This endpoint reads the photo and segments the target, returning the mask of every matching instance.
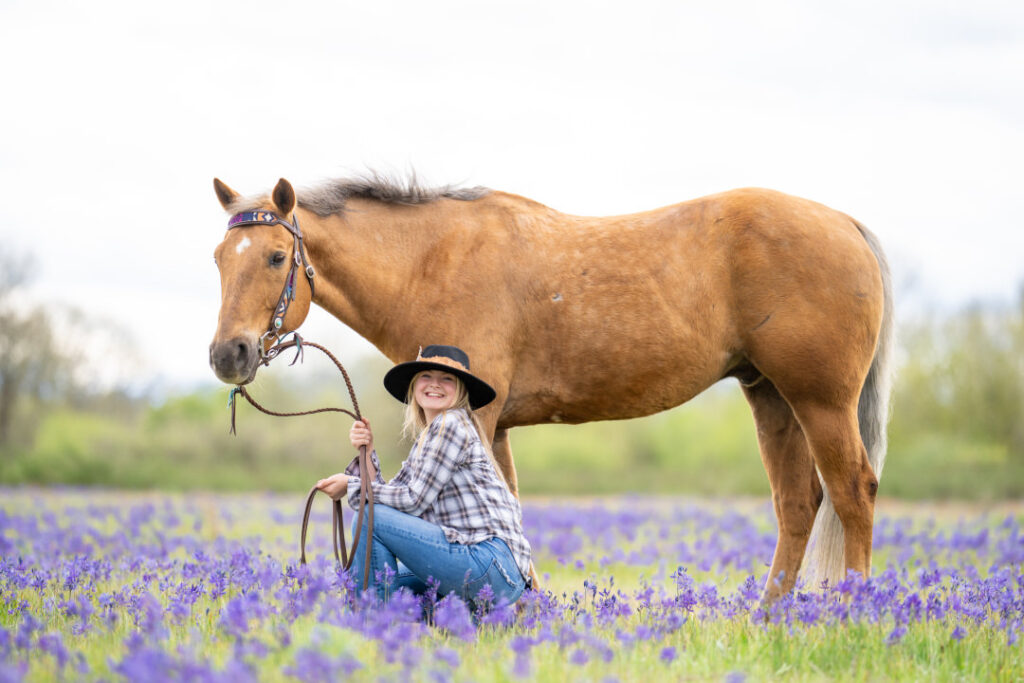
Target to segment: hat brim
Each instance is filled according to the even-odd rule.
[[[449,373],[460,378],[466,386],[470,407],[475,410],[485,406],[492,402],[496,397],[496,391],[487,383],[468,372],[440,363],[419,360],[402,363],[395,366],[387,372],[384,378],[384,385],[387,391],[398,400],[404,404],[407,400],[408,388],[414,376],[418,373],[425,370],[434,369]]]

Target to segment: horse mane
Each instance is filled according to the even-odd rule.
[[[312,188],[307,188],[297,192],[297,201],[300,206],[324,217],[345,211],[347,200],[353,197],[371,199],[390,204],[415,205],[428,203],[444,198],[466,201],[478,199],[490,193],[490,189],[480,186],[465,188],[449,185],[431,188],[422,186],[414,172],[402,177],[372,171],[358,177],[332,180]]]

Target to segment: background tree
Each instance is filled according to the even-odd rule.
[[[972,441],[993,443],[1005,448],[1009,457],[1024,462],[1024,286],[1016,302],[1006,307],[972,305],[952,315],[925,315],[903,325],[902,347],[906,356],[897,379],[894,406],[894,429],[917,433],[937,432]]]
[[[28,304],[23,296],[33,268],[33,260],[29,256],[0,251],[0,446],[8,445],[11,439],[16,415],[22,404],[27,401],[38,403],[55,397],[69,378],[69,359],[59,348],[54,335],[52,322],[45,308]]]

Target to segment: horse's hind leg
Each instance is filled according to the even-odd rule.
[[[773,601],[793,588],[822,497],[822,493],[806,438],[790,407],[770,381],[763,377],[755,383],[744,387],[744,393],[752,409],[755,421],[760,451],[771,485],[773,503],[779,527],[779,537],[763,597],[764,602]]]
[[[852,400],[848,406],[843,407],[820,402],[794,402],[793,407],[807,437],[815,463],[828,491],[829,497],[842,526],[844,538],[845,570],[855,570],[865,577],[870,573],[873,518],[877,484],[877,479],[871,466],[859,431],[856,400]]]

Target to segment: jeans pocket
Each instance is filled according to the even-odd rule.
[[[497,560],[491,558],[487,563],[487,567],[481,574],[474,578],[467,580],[463,587],[462,596],[465,601],[473,601],[484,586],[489,584],[496,595],[508,585],[503,574],[500,570]],[[498,584],[494,583],[497,578]]]
[[[503,598],[511,602],[518,599],[524,589],[525,585],[517,570],[514,578],[502,564],[498,558],[491,557],[483,562],[478,561],[478,565],[482,566],[486,565],[486,569],[476,577],[468,580],[463,587],[462,596],[464,600],[470,601],[474,600],[485,585],[490,585],[493,592],[493,601],[497,602]]]

